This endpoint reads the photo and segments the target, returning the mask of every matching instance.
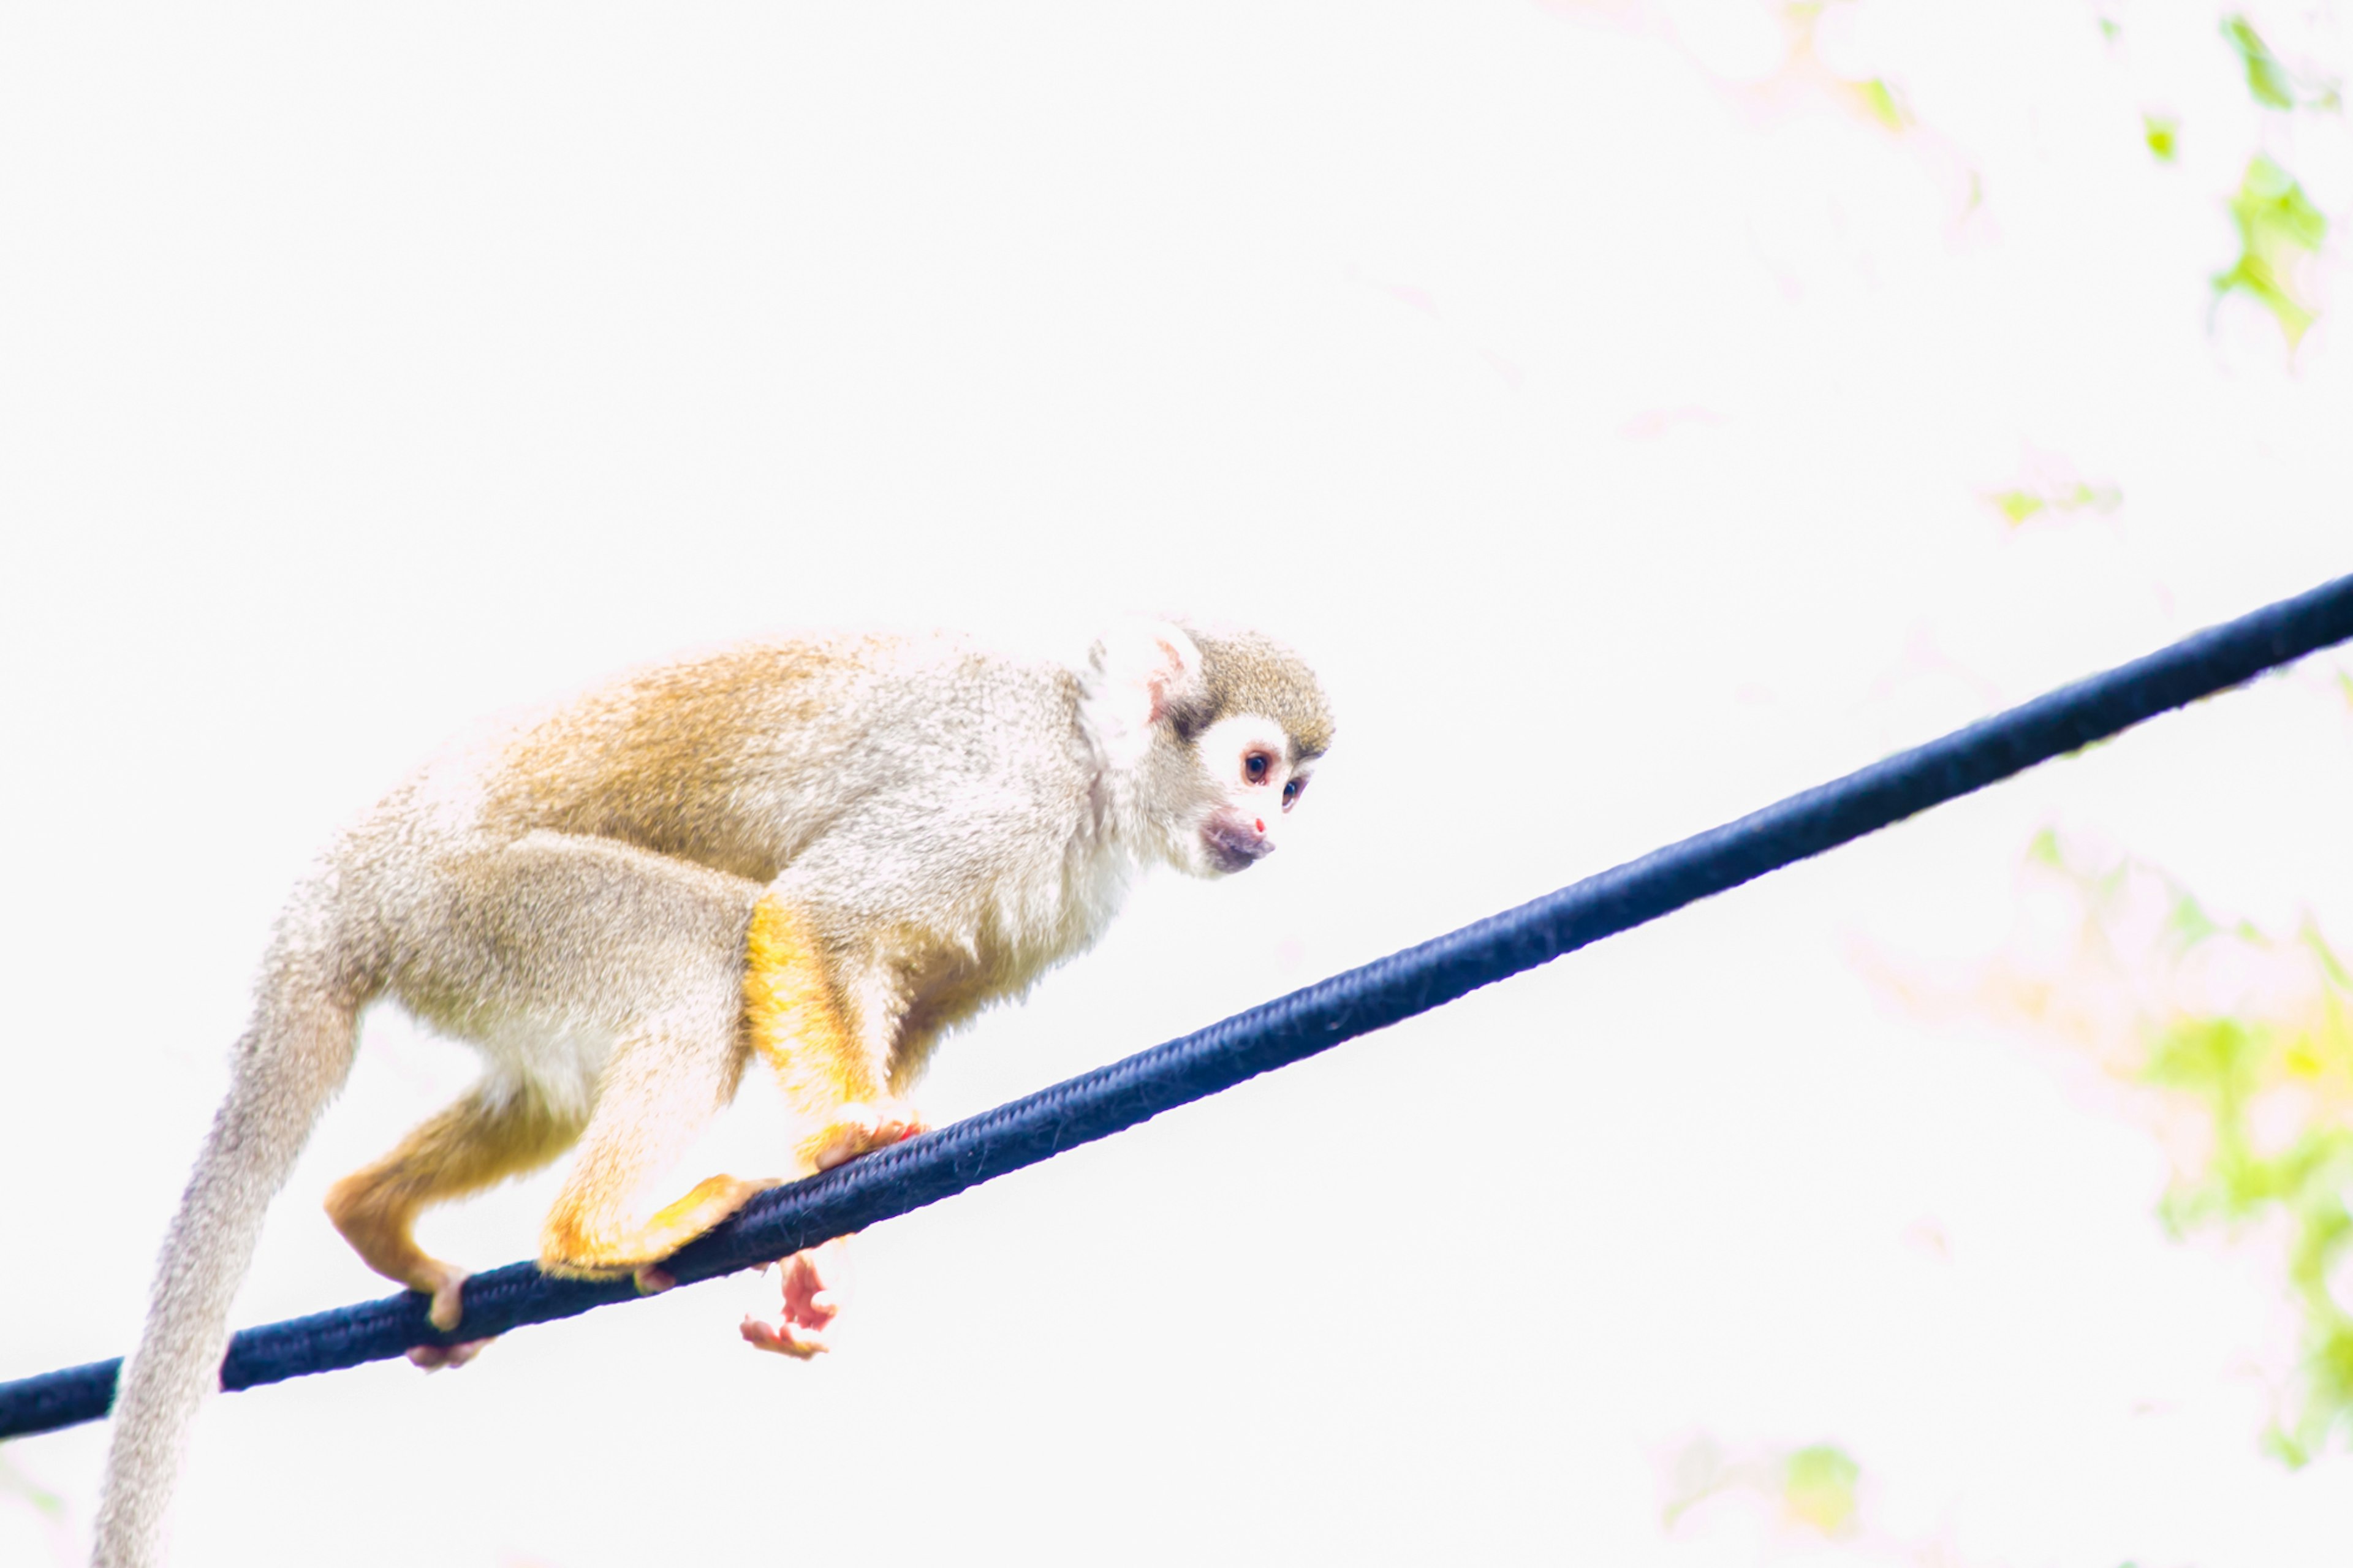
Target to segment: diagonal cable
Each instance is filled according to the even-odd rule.
[[[915,1209],[1457,998],[1473,990],[1892,824],[2353,637],[2353,574],[2232,620],[1525,904],[1255,1007],[1187,1036],[753,1200],[737,1215],[684,1249],[666,1266],[681,1284],[739,1270]],[[399,1356],[412,1346],[484,1337],[636,1298],[632,1283],[556,1280],[521,1262],[475,1276],[465,1284],[462,1329],[443,1336],[426,1322],[426,1297],[409,1292],[236,1333],[222,1366],[222,1387],[231,1391]],[[121,1362],[111,1359],[0,1384],[0,1439],[100,1419],[110,1409]]]

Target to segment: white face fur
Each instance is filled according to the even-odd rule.
[[[1293,808],[1308,784],[1313,763],[1292,768],[1286,733],[1273,720],[1255,713],[1223,718],[1200,733],[1195,742],[1196,753],[1217,799],[1200,830],[1201,870],[1212,874],[1242,870],[1274,849],[1285,814]]]
[[[1280,723],[1267,715],[1243,713],[1221,718],[1186,742],[1187,776],[1162,775],[1128,798],[1141,807],[1151,831],[1172,863],[1195,876],[1216,877],[1246,868],[1273,850],[1282,820],[1307,785],[1312,758],[1293,768],[1289,737]],[[1082,716],[1113,774],[1142,784],[1134,770],[1149,767],[1155,742],[1179,694],[1198,690],[1202,676],[1202,654],[1184,629],[1166,622],[1129,621],[1107,630],[1092,655]]]

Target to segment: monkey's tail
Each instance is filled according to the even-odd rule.
[[[144,1329],[121,1378],[94,1539],[94,1568],[150,1568],[161,1560],[166,1514],[194,1417],[206,1396],[216,1390],[232,1300],[250,1265],[268,1205],[287,1177],[319,1116],[345,1081],[355,1049],[357,1004],[343,994],[320,951],[282,927],[264,971],[253,1019],[235,1051],[231,1088],[214,1121],[163,1249]]]

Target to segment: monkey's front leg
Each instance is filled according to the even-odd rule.
[[[825,1171],[925,1130],[913,1109],[889,1092],[888,1058],[902,1012],[882,960],[851,964],[829,961],[813,923],[772,892],[755,906],[746,942],[745,1018],[750,1043],[774,1073],[802,1122],[814,1129],[795,1151],[802,1172]],[[842,1305],[849,1239],[843,1237],[780,1260],[781,1314],[775,1323],[748,1316],[740,1327],[744,1339],[756,1348],[806,1359],[827,1350],[826,1334]]]
[[[901,1009],[890,994],[886,966],[878,961],[850,964],[833,959],[814,921],[771,891],[755,904],[745,940],[744,1025],[752,1047],[772,1070],[797,1118],[813,1130],[795,1150],[801,1172],[822,1172],[924,1130],[912,1108],[888,1092],[888,1048]]]

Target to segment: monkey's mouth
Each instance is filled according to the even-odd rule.
[[[1201,836],[1204,847],[1213,868],[1221,872],[1233,873],[1246,869],[1276,848],[1272,841],[1244,825],[1220,819],[1212,822],[1203,829]]]

